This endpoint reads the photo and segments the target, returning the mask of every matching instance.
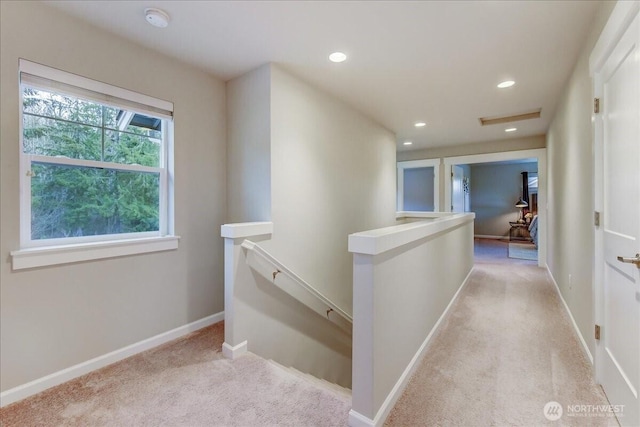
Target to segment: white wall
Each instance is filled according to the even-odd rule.
[[[522,164],[474,164],[470,166],[471,172],[471,190],[470,194],[471,210],[476,213],[475,228],[475,235],[504,237],[508,235],[510,227],[509,221],[517,221],[519,209],[515,207],[515,203],[522,194],[522,177],[521,172],[537,172],[537,163],[524,163]]]
[[[547,135],[549,190],[549,249],[548,262],[549,268],[592,354],[595,349],[593,334],[594,321],[593,314],[593,275],[594,235],[593,214],[594,210],[593,179],[594,170],[591,114],[593,105],[592,80],[589,75],[588,58],[616,2],[603,2],[598,11],[590,33],[562,96]],[[568,281],[572,275],[572,284]]]
[[[249,211],[243,207],[258,203],[251,192],[240,189],[241,197],[229,196],[235,206],[229,222],[271,220],[275,225],[272,239],[264,243],[265,249],[348,313],[352,311],[352,274],[351,257],[347,250],[347,235],[358,231],[390,225],[395,222],[395,136],[381,126],[334,98],[289,74],[275,65],[268,64],[228,83],[229,105],[240,103],[235,99],[240,93],[247,101],[270,93],[269,123],[270,159],[265,148],[259,163],[261,170],[267,170],[263,163],[269,159],[271,218],[249,217],[235,213]],[[257,126],[264,134],[263,123],[265,119],[246,109],[229,110],[230,135],[234,135],[236,126]],[[230,152],[249,152],[254,140],[241,136],[231,142]],[[233,164],[230,179],[254,167],[255,161]],[[262,206],[256,212],[264,212],[266,201],[261,199]],[[256,106],[262,113],[266,114],[262,106]]]
[[[1,221],[0,254],[0,389],[4,391],[223,310],[223,252],[218,230],[225,217],[226,181],[225,84],[210,75],[65,15],[39,2],[4,2],[0,4],[1,81],[0,180]],[[175,231],[181,238],[178,250],[158,253],[12,272],[9,252],[19,248],[19,202],[18,173],[19,143],[18,58],[23,58],[173,102],[175,109]]]

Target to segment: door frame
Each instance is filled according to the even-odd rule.
[[[538,266],[547,268],[547,219],[548,215],[547,194],[547,152],[546,148],[533,149],[471,155],[444,158],[444,170],[445,176],[452,173],[452,166],[457,165],[484,163],[515,160],[536,159],[538,164],[538,228],[539,232],[538,253]],[[447,212],[451,211],[451,179],[444,179],[444,207]]]
[[[462,198],[462,202],[463,208],[462,212],[466,212],[466,207],[467,209],[466,203],[462,181],[464,180],[465,176],[465,172],[463,167],[459,165],[453,165],[451,166],[452,170],[452,173],[450,178],[451,182],[452,194],[453,196],[453,182],[455,178],[455,174],[454,169],[455,171],[457,166],[459,168],[458,172],[462,171],[462,180],[460,183],[461,184]],[[452,196],[451,205],[451,209],[452,211],[455,204]]]
[[[603,83],[601,74],[603,66],[635,17],[640,11],[640,2],[622,2],[618,1],[591,53],[589,60],[589,70],[592,78],[594,98],[602,98]],[[594,226],[594,253],[593,282],[592,286],[593,294],[593,318],[596,324],[602,325],[604,318],[604,229],[600,226]],[[594,178],[594,211],[603,213],[604,205],[604,188],[603,184],[604,176],[604,129],[601,115],[592,112],[592,132],[594,144],[593,156]],[[603,346],[596,339],[593,369],[597,383],[602,383],[602,366],[599,362],[602,358]]]

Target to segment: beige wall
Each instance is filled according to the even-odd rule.
[[[271,221],[271,75],[271,69],[268,64],[254,71],[227,82],[227,118],[228,122],[227,165],[227,188],[228,220],[234,222]]]
[[[347,235],[356,232],[395,224],[396,185],[395,135],[341,102],[286,73],[277,67],[272,67],[272,185],[274,236],[269,245],[281,260],[347,312],[352,313],[352,258],[347,249]]]
[[[281,263],[348,313],[352,313],[352,255],[347,251],[348,235],[355,232],[395,224],[395,136],[382,127],[336,99],[289,74],[275,65],[267,64],[227,83],[229,136],[229,180],[234,193],[229,196],[230,222],[271,220],[274,228],[273,235],[252,238]],[[346,386],[351,385],[351,334],[340,329],[251,270],[245,261],[246,251],[236,246],[242,242],[237,241],[231,252],[240,260],[234,268],[233,311],[227,312],[226,337],[235,346],[247,340],[249,350],[261,356]],[[252,176],[253,171],[259,171],[258,177]]]
[[[594,209],[593,180],[594,169],[592,127],[591,118],[593,101],[592,90],[592,80],[589,75],[588,57],[616,2],[603,2],[599,9],[590,34],[585,43],[572,75],[568,82],[547,135],[547,147],[549,182],[549,242],[548,265],[592,354],[596,348],[593,338],[593,270],[594,239],[593,216]]]
[[[241,153],[230,167],[229,178],[248,173],[254,168],[271,171],[261,181],[270,183],[270,197],[240,188],[235,190],[243,196],[233,196],[231,222],[265,220],[267,203],[271,204],[270,220],[274,223],[273,239],[264,242],[264,247],[284,264],[347,312],[352,312],[352,259],[347,250],[347,237],[350,233],[395,224],[395,135],[334,98],[289,74],[273,64],[269,64],[227,83],[229,104],[246,104],[254,97],[259,100],[256,107],[229,110],[229,135],[240,135],[231,141],[230,153]],[[237,131],[238,126],[254,127],[270,137],[269,148],[261,147],[262,158],[251,154],[258,132],[245,130],[241,136]],[[267,92],[271,95],[269,112],[264,108],[262,98]],[[252,206],[253,215],[240,214],[249,211],[246,206]],[[244,185],[260,185],[254,181],[247,181]],[[265,120],[269,121],[269,130],[264,127]],[[263,191],[269,191],[263,184]]]
[[[226,182],[225,89],[223,83],[207,74],[65,15],[38,2],[3,2],[0,6],[1,77],[0,186],[1,194],[0,281],[0,387],[3,391],[205,317],[223,310],[223,254],[219,231],[226,214]],[[173,102],[175,109],[175,231],[181,238],[178,250],[158,253],[12,272],[9,252],[19,248],[19,202],[18,173],[19,143],[18,58],[23,58]]]

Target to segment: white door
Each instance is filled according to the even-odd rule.
[[[463,185],[464,171],[462,167],[457,165],[452,165],[452,212],[465,212],[465,195]]]
[[[598,344],[596,362],[597,375],[612,405],[625,405],[614,407],[618,412],[621,425],[640,426],[640,324],[640,263],[632,262],[640,251],[640,18],[637,14],[616,45],[605,58],[598,73],[595,91],[601,98],[601,129],[602,153],[598,155],[602,174],[599,203],[602,207],[601,240],[597,255],[603,284],[599,288],[598,308],[601,325],[601,338]]]

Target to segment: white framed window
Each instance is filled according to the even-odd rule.
[[[173,234],[171,171],[173,128],[173,107],[172,103],[20,59],[20,224],[21,250],[11,254],[16,258],[29,254],[29,249],[65,248],[67,253],[74,246],[85,252],[91,243],[109,244],[114,249],[113,242],[126,241],[130,254],[132,241],[147,242]]]
[[[424,159],[426,160],[402,161],[397,163],[397,210],[401,212],[406,211],[418,211],[439,212],[439,177],[440,159]]]

